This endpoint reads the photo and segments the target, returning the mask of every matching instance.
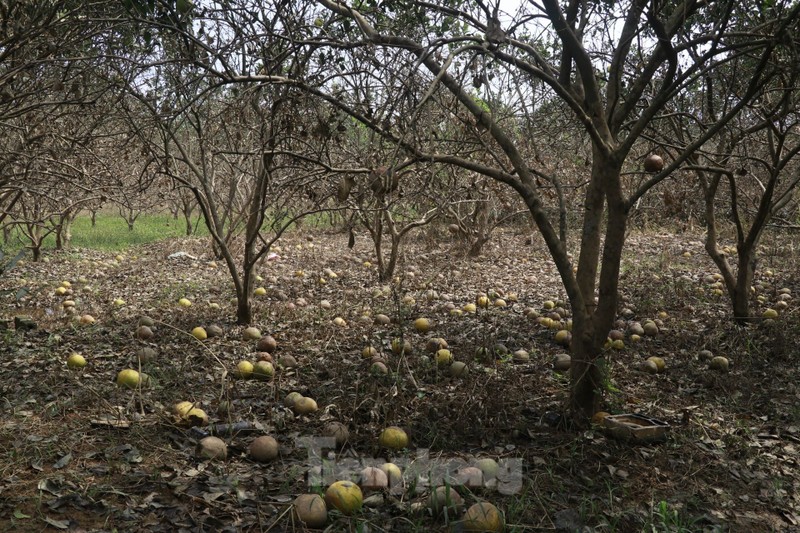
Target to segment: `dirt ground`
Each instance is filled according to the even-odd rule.
[[[538,322],[528,310],[547,315],[546,302],[565,299],[555,270],[540,242],[521,231],[499,231],[478,260],[463,258],[464,248],[442,232],[409,242],[395,281],[379,284],[368,240],[361,235],[351,251],[343,235],[305,228],[280,240],[276,257],[258,267],[266,295],[254,297],[256,327],[277,339],[275,358],[292,355],[298,366],[278,367],[272,380],[235,378],[237,362],[257,359],[255,345],[233,321],[232,285],[222,262],[213,263],[206,240],[172,240],[128,250],[122,257],[83,249],[47,254],[48,263],[26,263],[0,279],[0,290],[28,286],[32,292],[19,302],[9,293],[0,299],[0,317],[12,323],[0,335],[0,531],[303,531],[290,509],[297,494],[322,491],[332,478],[354,477],[363,466],[391,459],[410,473],[402,490],[374,492],[353,518],[330,512],[327,531],[459,531],[461,511],[436,518],[426,506],[436,477],[481,458],[494,458],[501,468],[493,483],[471,488],[452,482],[468,506],[478,501],[492,501],[505,515],[508,531],[800,531],[800,398],[797,365],[799,316],[791,296],[799,293],[796,254],[790,236],[765,243],[753,296],[755,314],[786,300],[779,319],[736,327],[726,298],[715,293],[714,267],[703,251],[700,235],[631,234],[623,267],[621,316],[625,348],[609,351],[608,413],[638,413],[670,424],[666,442],[625,442],[597,427],[581,432],[562,425],[569,378],[553,370],[553,357],[566,349],[554,342],[555,331]],[[228,447],[227,460],[201,461],[195,454],[196,442],[213,428],[186,428],[171,410],[181,400],[205,409],[213,424],[239,424],[233,433],[217,428]],[[429,338],[444,337],[455,360],[466,363],[469,375],[454,377],[424,349]],[[342,449],[316,451],[310,437],[321,437],[332,420],[346,424],[350,437]],[[280,457],[260,464],[248,456],[248,443],[266,433],[280,443]],[[382,428],[400,425],[411,438],[405,450],[388,451],[377,444]],[[150,386],[128,391],[114,383],[123,368],[141,369],[151,376]],[[291,390],[316,399],[318,411],[298,416],[283,403]],[[659,319],[659,335],[631,340],[631,325]],[[449,310],[474,302],[481,291],[493,302],[488,308],[457,315]],[[381,356],[389,373],[376,373],[361,351],[371,344]],[[729,372],[711,371],[700,350],[729,358]],[[195,326],[219,325],[223,334],[200,342],[189,333]],[[650,374],[640,370],[641,362],[651,355],[664,358],[665,372]],[[146,342],[135,337],[142,316],[152,317],[154,337]],[[14,331],[13,316],[32,316],[37,329]],[[75,351],[89,362],[83,370],[67,369],[66,360]],[[156,360],[139,365],[138,351],[147,345],[157,351]],[[412,353],[394,354],[392,339],[410,340]],[[430,318],[432,329],[423,334],[412,327],[418,317]],[[70,281],[72,294],[54,294],[61,281]],[[89,313],[97,321],[81,326],[74,318]],[[515,361],[516,350],[528,351],[528,362]],[[67,298],[76,303],[73,315],[62,306]],[[379,313],[390,317],[390,324],[376,323]],[[180,297],[192,301],[190,308],[177,305]],[[177,251],[191,257],[168,258]],[[501,295],[507,306],[493,305]]]

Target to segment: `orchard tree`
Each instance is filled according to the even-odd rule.
[[[172,28],[194,64],[218,84],[294,88],[323,100],[395,146],[400,160],[452,166],[490,178],[513,189],[524,202],[557,267],[573,313],[571,409],[576,421],[583,423],[599,408],[608,379],[606,355],[602,348],[617,313],[620,266],[629,214],[640,198],[680,167],[742,111],[777,73],[774,57],[791,49],[800,16],[800,3],[780,0],[752,8],[731,0],[712,3],[694,0],[665,3],[637,0],[615,3],[547,0],[524,2],[512,12],[503,11],[498,2],[367,0],[354,5],[333,0],[287,0],[266,6],[252,0],[227,0],[212,7],[195,9],[195,24]],[[653,121],[684,93],[693,90],[712,73],[740,56],[750,58],[745,80],[734,104],[714,117],[704,117],[703,132],[675,153],[665,166],[651,165],[646,176],[639,155],[649,151],[645,135]],[[580,197],[579,229],[565,232],[563,195],[546,195],[561,184],[541,156],[548,141],[524,133],[538,120],[552,122],[553,113],[561,114],[562,132],[582,131],[587,165],[572,180]],[[432,114],[442,118],[437,126],[423,120]],[[201,20],[213,21],[200,36]]]
[[[408,69],[394,77],[427,75],[432,92],[440,88],[451,93],[484,134],[483,156],[454,156],[444,152],[430,152],[394,128],[370,119],[367,101],[354,105],[341,104],[343,109],[420,159],[456,165],[504,183],[520,194],[542,235],[560,275],[573,312],[571,409],[576,420],[584,423],[599,408],[608,377],[604,342],[617,314],[620,263],[629,213],[636,201],[680,166],[742,111],[775,73],[773,57],[789,46],[797,28],[800,5],[788,1],[759,6],[757,21],[746,16],[751,9],[733,1],[709,3],[693,0],[665,3],[637,0],[615,3],[546,0],[524,3],[513,13],[503,13],[497,3],[423,2],[363,2],[356,7],[333,0],[319,0],[330,12],[322,21],[317,37],[320,43],[336,42],[338,54],[372,51],[377,70]],[[591,142],[590,163],[583,178],[582,219],[578,237],[577,264],[570,262],[569,243],[560,235],[537,182],[537,165],[525,143],[515,133],[520,123],[504,119],[490,99],[475,100],[476,86],[495,93],[502,91],[503,109],[530,109],[537,105],[534,94],[565,110],[564,117],[583,129]],[[682,92],[690,89],[721,66],[742,55],[753,59],[735,105],[706,122],[704,133],[677,153],[665,168],[652,167],[653,175],[631,190],[623,175],[641,168],[641,161],[629,159],[653,119]],[[400,51],[408,60],[384,64],[380,60]],[[335,93],[328,93],[330,103],[340,102]],[[535,112],[521,116],[537,118]]]
[[[112,43],[120,43],[124,35],[117,31],[123,9],[121,2],[109,0],[51,0],[39,2],[0,1],[0,224],[13,212],[18,215],[24,212],[33,214],[31,235],[41,230],[42,220],[38,212],[48,212],[55,217],[52,221],[59,229],[57,243],[66,245],[71,221],[96,184],[86,179],[83,157],[94,131],[97,104],[107,93],[109,86],[95,75],[106,62]],[[35,203],[44,204],[58,196],[59,187],[74,196],[59,200],[60,209],[36,208]],[[43,192],[47,196],[35,201],[31,197]],[[19,204],[25,200],[24,210]]]
[[[155,6],[154,11],[146,6],[135,18],[136,23],[154,30],[151,47],[132,60],[124,77],[128,82],[129,96],[120,108],[125,114],[127,123],[145,149],[151,166],[193,195],[211,235],[215,253],[227,264],[237,295],[237,322],[248,325],[253,319],[251,300],[257,266],[284,232],[306,216],[330,208],[326,203],[336,190],[325,178],[336,173],[329,156],[336,132],[328,122],[329,110],[322,109],[297,87],[282,82],[287,74],[304,78],[310,69],[308,52],[296,48],[292,40],[294,20],[298,14],[290,10],[259,19],[270,27],[255,39],[246,31],[255,11],[240,9],[237,3],[225,2],[196,12],[167,4]],[[239,80],[232,88],[220,83],[209,58],[212,51],[243,69],[259,73],[258,81]],[[185,23],[190,16],[195,23]]]
[[[756,271],[758,245],[769,223],[793,202],[800,176],[800,117],[798,113],[800,69],[800,53],[795,39],[792,47],[791,34],[786,34],[785,41],[788,46],[781,46],[770,56],[764,83],[753,91],[753,96],[742,106],[741,95],[747,93],[750,83],[750,74],[756,66],[756,57],[746,54],[732,55],[726,63],[709,72],[692,87],[678,95],[666,106],[664,113],[654,119],[647,134],[667,157],[676,157],[704,136],[709,123],[714,123],[736,106],[741,107],[737,115],[688,158],[688,165],[675,178],[694,187],[695,196],[699,188],[706,229],[705,248],[720,271],[731,304],[734,320],[743,323],[752,320],[750,305],[752,282]],[[731,21],[733,27],[741,30],[731,41],[743,41],[753,38],[745,29],[763,22],[763,13],[744,12]],[[720,213],[733,222],[735,247],[727,246],[719,223]],[[678,189],[678,182],[670,182],[670,190]]]
[[[796,55],[789,58],[781,74],[741,113],[706,148],[693,155],[687,170],[695,174],[704,200],[706,232],[705,248],[719,270],[732,306],[733,316],[737,322],[744,323],[752,319],[750,305],[751,289],[757,266],[759,242],[770,222],[792,203],[800,180],[800,140],[797,80],[800,75],[800,57]],[[733,223],[735,234],[735,245],[732,249],[721,244],[718,211],[723,211]],[[717,83],[724,88],[722,94],[707,94],[703,101],[728,106],[734,93],[727,84]],[[697,128],[688,127],[677,129],[674,139],[685,144],[689,133]],[[714,106],[704,106],[703,113],[713,116],[716,111]],[[707,90],[712,91],[712,83],[707,83]]]

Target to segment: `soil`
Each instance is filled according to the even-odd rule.
[[[489,500],[505,513],[508,531],[786,531],[800,528],[800,396],[796,358],[800,320],[791,296],[798,293],[797,258],[789,238],[775,238],[763,247],[752,300],[755,317],[784,298],[788,305],[776,320],[758,319],[743,327],[732,322],[729,300],[716,290],[713,264],[703,252],[702,235],[649,232],[630,235],[622,271],[620,316],[625,348],[608,351],[607,411],[612,414],[640,414],[669,424],[664,442],[626,440],[598,425],[579,431],[565,422],[569,377],[553,370],[553,356],[566,351],[535,315],[547,316],[546,301],[569,310],[555,270],[541,243],[524,231],[499,230],[478,259],[465,259],[466,245],[450,240],[445,227],[407,244],[395,280],[379,284],[368,240],[362,235],[349,250],[346,236],[305,227],[281,239],[273,257],[257,268],[267,295],[254,298],[255,326],[276,339],[275,376],[269,380],[240,379],[235,372],[238,361],[256,361],[255,341],[245,341],[235,320],[232,284],[222,261],[213,262],[207,240],[172,240],[128,250],[123,256],[87,250],[47,253],[45,263],[25,263],[0,278],[0,316],[7,324],[0,346],[0,531],[302,531],[290,504],[299,493],[322,492],[333,479],[357,479],[361,468],[390,459],[406,471],[405,486],[367,494],[366,506],[352,517],[330,512],[328,531],[458,531],[461,510],[434,517],[426,506],[433,484],[451,484],[469,504]],[[468,488],[447,476],[483,457],[499,462],[499,474],[483,478],[485,486]],[[425,349],[427,339],[444,337],[456,361],[468,364],[469,374],[456,378]],[[268,433],[280,443],[280,458],[260,464],[246,454],[253,439]],[[199,439],[215,432],[228,444],[227,460],[200,460],[194,450]],[[342,449],[319,448],[325,425],[334,420],[346,424],[350,437]],[[402,426],[411,440],[405,450],[381,450],[377,437],[386,426]],[[171,408],[185,400],[209,414],[211,426],[190,428]],[[150,385],[131,391],[115,384],[117,373],[128,367],[150,374]],[[319,410],[298,416],[283,401],[292,390],[315,399]],[[659,322],[659,334],[632,341],[629,328],[650,318]],[[729,372],[712,371],[699,352],[705,349],[730,360]],[[490,297],[490,307],[459,315],[449,311],[474,302],[481,291]],[[371,344],[389,371],[375,374],[361,351]],[[147,342],[134,337],[141,316],[152,317],[155,336]],[[195,326],[220,325],[223,335],[199,341],[189,333]],[[641,362],[652,355],[663,358],[667,368],[657,375],[641,371]],[[66,360],[75,351],[89,361],[84,370],[67,369]],[[37,329],[14,330],[13,316],[31,316]],[[136,353],[145,345],[157,350],[156,360],[140,364]],[[392,339],[410,340],[412,353],[393,353]],[[431,331],[418,333],[412,324],[419,316],[431,319]],[[276,360],[288,354],[296,358],[297,367],[281,367]],[[57,296],[54,291],[62,281],[70,281],[72,294]],[[529,361],[515,363],[513,351],[527,350]],[[83,326],[75,318],[88,313],[97,321]],[[378,313],[391,317],[388,326],[375,323]],[[15,292],[24,285],[31,292],[18,301]],[[74,313],[63,307],[66,299],[75,301]],[[191,307],[178,306],[179,298],[189,298]]]

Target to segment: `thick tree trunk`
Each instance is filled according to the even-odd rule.
[[[750,247],[745,247],[738,252],[738,269],[735,286],[729,292],[732,303],[735,321],[741,324],[746,323],[752,320],[749,303],[750,296],[750,292],[756,267],[756,256],[754,248]]]
[[[243,293],[237,294],[237,323],[241,325],[247,325],[251,324],[253,320],[250,294],[246,291]]]
[[[571,370],[571,377],[572,389],[570,398],[571,402],[570,408],[573,420],[582,425],[594,415],[601,407],[607,371],[601,349],[598,348],[594,332],[589,320],[579,320],[573,323],[571,354],[572,359]]]
[[[483,232],[478,234],[477,238],[473,242],[469,250],[467,255],[471,258],[475,258],[479,257],[482,251],[484,245],[489,241],[490,237],[489,232]]]
[[[56,230],[56,243],[55,248],[58,250],[68,249],[71,241],[71,231],[72,217],[67,217],[63,221]]]
[[[627,222],[627,209],[621,194],[620,179],[621,163],[595,150],[591,184],[587,196],[581,250],[577,280],[585,307],[581,309],[574,309],[572,350],[573,364],[571,376],[571,408],[573,419],[580,425],[585,425],[594,413],[600,409],[608,378],[608,370],[603,354],[602,346],[615,320],[618,297],[619,272]],[[605,203],[607,203],[607,217],[603,216]],[[605,217],[605,229],[603,233],[603,221]]]

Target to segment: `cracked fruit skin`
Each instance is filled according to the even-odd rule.
[[[407,447],[409,443],[409,439],[407,434],[402,428],[395,426],[384,428],[379,438],[379,443],[382,447],[394,450],[400,450]]]
[[[505,527],[504,518],[501,512],[493,504],[486,502],[480,502],[471,506],[467,511],[464,517],[463,523],[463,531],[472,532],[503,532]]]
[[[341,480],[335,482],[329,486],[325,493],[325,502],[329,508],[335,508],[345,515],[350,516],[360,510],[363,504],[363,493],[358,485],[350,481],[345,480]]]
[[[319,494],[301,494],[293,501],[294,511],[298,519],[308,527],[313,528],[322,528],[326,523],[328,518],[326,505],[324,500]]]

